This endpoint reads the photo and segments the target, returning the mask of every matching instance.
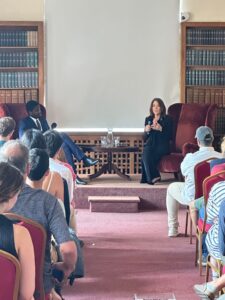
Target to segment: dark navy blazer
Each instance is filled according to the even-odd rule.
[[[19,122],[19,138],[21,137],[26,130],[31,129],[38,129],[36,124],[29,116],[23,119]],[[44,132],[50,129],[50,128],[46,119],[42,117],[38,119],[39,120],[41,124],[42,128],[42,132]]]

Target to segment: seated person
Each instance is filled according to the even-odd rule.
[[[146,183],[152,185],[159,181],[160,181],[160,175],[158,169],[158,164],[163,155],[169,154],[170,150],[170,142],[172,135],[172,120],[166,113],[166,108],[164,102],[159,98],[154,98],[151,103],[150,108],[150,114],[145,120],[144,139],[145,143],[142,156],[142,177],[140,183]]]
[[[44,132],[50,129],[47,121],[42,115],[39,103],[33,100],[31,100],[26,103],[26,107],[28,116],[20,121],[19,126],[19,137],[22,137],[23,133],[27,130],[32,128],[40,130]],[[82,160],[85,167],[89,167],[94,165],[98,163],[98,160],[95,160],[86,156],[83,152],[71,139],[67,134],[61,132],[61,136],[63,140],[63,145],[62,145],[67,161],[72,167],[76,175],[76,168],[73,157],[80,162]],[[85,184],[87,183],[77,176],[76,181],[77,184]]]
[[[167,190],[167,197],[166,197],[168,217],[168,228],[169,226],[168,235],[170,237],[174,237],[178,236],[178,228],[179,224],[178,221],[178,217],[179,203],[185,205],[189,205],[192,200],[193,202],[195,195],[194,170],[195,165],[200,162],[206,159],[213,157],[221,158],[221,154],[218,152],[216,152],[212,146],[212,144],[214,137],[211,128],[204,126],[200,126],[196,131],[196,136],[199,150],[194,153],[188,153],[181,164],[181,172],[185,178],[185,182],[175,182],[170,184]]]
[[[64,185],[63,180],[61,176],[58,172],[53,172],[48,170],[43,178],[42,189],[48,192],[54,196],[62,202],[64,202],[65,192],[64,189]],[[43,135],[41,131],[34,129],[28,129],[23,135],[21,139],[21,142],[30,150],[35,148],[38,149],[46,150],[47,146]],[[70,217],[70,221],[69,223],[71,227],[75,230],[75,220],[74,209],[73,205],[74,203],[73,199],[68,199],[69,204],[68,204],[68,208]],[[69,174],[72,187],[70,188],[72,189],[74,188],[73,183],[72,176]],[[34,161],[35,163],[35,157],[31,157]],[[68,203],[64,203],[65,207]],[[65,212],[65,208],[63,207],[64,212]],[[71,200],[71,207],[70,204],[69,206]]]
[[[50,158],[49,161],[49,167],[51,172],[58,172],[61,176],[63,178],[67,181],[68,189],[69,189],[70,201],[71,202],[73,201],[73,197],[74,187],[72,174],[70,170],[60,161],[57,159],[61,149],[63,142],[61,136],[57,131],[53,130],[49,130],[44,133],[44,137],[46,145],[46,149],[48,154]]]
[[[195,292],[202,298],[205,299],[215,299],[215,298],[220,290],[221,291],[225,286],[225,274],[222,275],[222,276],[215,280],[202,284],[196,284],[194,287]],[[219,249],[223,265],[225,265],[225,201],[223,201],[220,206],[219,215],[219,228],[218,235]],[[225,299],[220,297],[216,299]]]
[[[33,296],[35,288],[35,268],[34,253],[32,241],[29,233],[27,229],[22,226],[14,225],[14,223],[1,213],[7,212],[13,207],[17,200],[17,196],[21,189],[24,181],[22,176],[18,169],[4,162],[0,162],[0,231],[0,249],[5,251],[16,257],[19,260],[21,268],[21,275],[19,289],[19,295],[18,300],[23,299],[34,299]]]
[[[204,200],[203,196],[198,199],[196,199],[190,202],[189,206],[190,208],[190,214],[192,221],[194,229],[196,230],[197,218],[197,214],[199,219],[204,219]],[[225,170],[225,159],[222,157],[223,158],[214,159],[210,161],[210,165],[211,175],[212,175]],[[224,156],[225,150],[225,140],[224,138],[221,144],[221,149],[222,155],[223,157]]]
[[[60,174],[56,172],[49,172],[45,175],[42,188],[48,192],[49,192],[58,199],[61,199],[63,202],[64,196],[64,191],[63,182],[62,178]],[[46,143],[43,135],[39,130],[33,129],[28,129],[23,135],[20,140],[29,150],[36,148],[39,149],[46,150]]]
[[[53,287],[52,274],[52,269],[54,268],[62,271],[66,279],[73,271],[77,260],[77,250],[73,240],[71,238],[68,227],[65,220],[62,209],[59,204],[57,199],[48,193],[40,189],[34,189],[25,184],[22,188],[18,196],[18,199],[11,211],[12,212],[33,220],[44,226],[47,234],[47,238],[45,252],[45,259],[43,276],[44,286],[46,297],[49,295]],[[29,169],[29,152],[26,146],[25,146],[18,140],[11,140],[3,145],[0,150],[0,162],[9,162],[17,167],[26,179]],[[50,254],[51,236],[53,236],[59,246],[62,259],[61,263],[57,263],[53,266],[51,263]]]
[[[210,169],[212,170],[214,166],[224,163],[225,163],[225,157],[224,159],[225,155],[225,137],[223,137],[221,145],[221,152],[223,157],[220,159],[215,159],[210,162]],[[214,174],[216,172],[215,170]]]
[[[1,117],[0,120],[0,147],[6,142],[11,139],[12,136],[15,129],[16,124],[13,118],[9,117]]]

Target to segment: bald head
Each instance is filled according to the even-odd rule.
[[[0,162],[7,162],[16,167],[20,170],[21,173],[25,175],[27,173],[29,157],[29,149],[18,140],[10,140],[3,145],[0,150]]]

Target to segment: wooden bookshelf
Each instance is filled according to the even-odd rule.
[[[217,104],[218,108],[218,111],[216,123],[216,134],[221,135],[225,133],[225,22],[186,22],[181,25],[182,38],[181,59],[181,98],[184,103],[206,103]]]
[[[12,21],[5,22],[1,21],[0,24],[0,103],[23,103],[29,100],[36,100],[43,104],[44,102],[44,56],[43,27],[43,22],[36,22]]]

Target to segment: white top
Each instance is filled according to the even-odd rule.
[[[54,171],[59,173],[67,182],[69,193],[70,203],[73,199],[74,184],[72,175],[71,171],[67,167],[51,158],[49,158],[49,167],[50,171]]]
[[[194,200],[195,194],[194,173],[194,168],[196,164],[204,160],[211,158],[222,158],[222,154],[216,151],[215,151],[213,147],[200,147],[200,148],[197,152],[193,153],[188,153],[185,157],[181,164],[181,171],[183,175],[185,178],[185,183],[184,188],[182,191],[182,196],[181,203],[183,204],[187,204],[191,201]]]

